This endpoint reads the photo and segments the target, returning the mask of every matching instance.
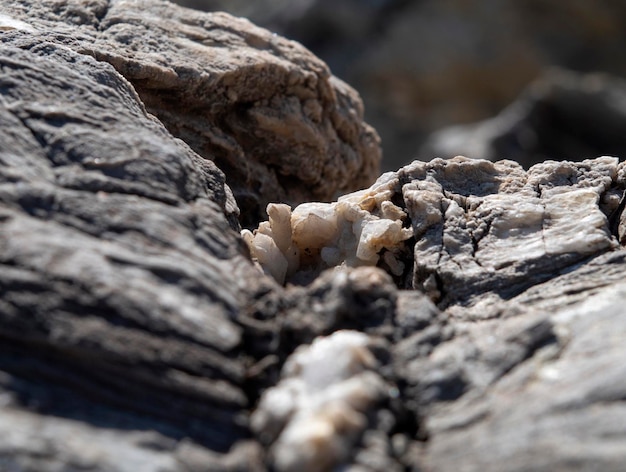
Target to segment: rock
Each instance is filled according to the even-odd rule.
[[[544,283],[529,293],[499,303],[506,317],[495,324],[470,325],[457,343],[430,354],[443,365],[453,363],[468,378],[481,384],[456,401],[434,409],[428,420],[430,435],[427,460],[435,470],[510,470],[598,469],[616,471],[623,467],[625,438],[622,426],[626,413],[623,407],[624,379],[623,365],[617,361],[624,353],[621,338],[625,325],[621,308],[624,296],[623,275],[624,251],[597,258],[578,269]],[[583,279],[588,288],[582,302],[574,289],[576,280]],[[508,369],[499,372],[492,367],[505,365],[512,362]],[[609,274],[619,267],[620,276]],[[424,375],[413,370],[414,378]]]
[[[565,71],[553,71],[534,83],[513,103],[495,117],[475,124],[452,126],[433,133],[417,155],[427,158],[434,155],[447,158],[463,153],[469,157],[486,158],[491,160],[508,159],[515,160],[526,168],[547,159],[564,160],[578,160],[599,155],[625,156],[626,152],[626,140],[621,131],[626,123],[626,108],[623,104],[626,96],[626,84],[623,80],[600,74],[581,75]]]
[[[488,291],[499,298],[508,298],[549,277],[557,271],[581,261],[590,256],[615,248],[615,240],[609,229],[608,217],[617,206],[619,196],[613,191],[623,188],[623,167],[616,158],[604,157],[579,163],[550,161],[534,166],[525,173],[517,163],[509,161],[491,163],[484,161],[472,162],[465,158],[456,158],[449,161],[437,159],[427,163],[417,162],[400,170],[399,179],[404,182],[403,195],[413,227],[416,241],[415,250],[414,287],[421,288],[440,301],[441,306],[459,305],[465,313],[473,298],[486,297]],[[479,316],[486,316],[484,309],[478,309]]]
[[[428,163],[416,161],[394,173],[386,173],[368,189],[343,196],[334,204],[305,203],[295,208],[292,213],[286,207],[282,224],[275,219],[261,224],[254,234],[244,232],[252,254],[269,274],[278,274],[277,281],[282,284],[286,273],[298,280],[298,271],[319,271],[321,267],[379,265],[398,278],[400,287],[407,287],[406,272],[412,273],[412,287],[426,292],[445,309],[458,304],[466,312],[473,299],[479,300],[489,292],[495,296],[507,298],[543,280],[555,271],[617,246],[607,218],[617,208],[624,170],[616,158],[603,157],[578,163],[545,162],[525,171],[517,163],[510,161],[489,162],[458,157],[448,160],[436,159]],[[477,316],[487,316],[482,308],[477,311]],[[285,262],[277,269],[278,261]]]
[[[605,415],[619,406],[610,405],[596,413],[573,414],[581,403],[591,409],[598,401],[588,393],[597,387],[614,402],[625,390],[612,379],[619,374],[619,363],[602,353],[603,340],[586,333],[580,346],[595,346],[599,355],[589,362],[589,371],[607,370],[613,374],[593,376],[588,383],[574,381],[577,352],[569,354],[571,332],[603,330],[603,324],[576,328],[576,322],[588,310],[583,294],[607,293],[609,307],[617,306],[620,288],[601,288],[618,284],[624,269],[622,252],[618,251],[616,223],[624,206],[618,204],[624,190],[624,166],[615,158],[603,157],[578,163],[547,161],[526,171],[512,161],[491,162],[460,157],[413,163],[381,178],[370,189],[342,197],[339,203],[320,208],[334,209],[343,201],[353,201],[364,209],[367,198],[375,202],[398,202],[414,235],[413,257],[402,260],[413,263],[413,287],[429,294],[443,312],[430,308],[419,298],[402,291],[396,300],[392,326],[385,334],[396,340],[389,363],[393,372],[386,374],[398,387],[402,408],[390,409],[394,418],[392,430],[407,453],[393,453],[393,441],[387,435],[385,467],[420,464],[435,470],[504,470],[542,470],[552,470],[566,463],[618,470],[623,456],[611,447],[623,446],[624,434],[598,458],[593,457],[592,447],[563,447],[554,452],[554,436],[578,443],[587,441],[584,435],[571,435],[570,424],[589,432],[589,441],[596,447],[602,440],[596,433],[612,435],[619,420],[607,422]],[[347,257],[338,263],[343,267],[374,265],[391,270],[382,263]],[[316,225],[337,224],[337,211],[316,212]],[[298,206],[291,217],[292,242],[299,241],[293,224],[303,212]],[[354,245],[357,235],[337,239],[340,253],[346,252],[342,244]],[[543,388],[530,381],[539,375],[542,380],[544,369],[550,377]],[[553,390],[562,368],[573,374]],[[600,275],[603,264],[616,264],[607,276]],[[323,230],[309,233],[326,241]],[[529,404],[510,406],[518,397]],[[417,438],[428,439],[422,447],[414,443]],[[322,249],[315,257],[325,263]],[[470,455],[465,449],[467,442],[473,444]],[[612,349],[619,359],[620,346]],[[608,426],[594,426],[596,420]]]
[[[343,330],[326,337],[316,338],[309,347],[300,346],[285,362],[280,384],[266,391],[251,419],[253,428],[258,435],[272,444],[271,457],[273,467],[279,471],[305,471],[328,470],[347,460],[359,436],[367,426],[367,412],[387,396],[387,389],[382,378],[375,371],[377,365],[374,357],[368,348],[369,340],[367,335],[356,331]]]
[[[228,176],[228,183],[236,197],[244,226],[253,226],[263,216],[266,205],[274,200],[295,204],[311,200],[329,201],[342,193],[368,186],[378,176],[380,157],[379,139],[374,130],[362,121],[363,106],[355,91],[332,75],[325,64],[300,45],[226,14],[210,14],[179,8],[167,2],[154,0],[76,2],[65,0],[61,3],[49,1],[26,7],[20,2],[2,7],[7,17],[27,24],[38,33],[22,40],[38,41],[55,38],[74,50],[112,64],[134,87],[149,112],[157,116],[173,135],[183,140],[202,157],[214,161]],[[144,15],[148,8],[153,14]]]
[[[608,0],[559,3],[536,0],[521,2],[510,0],[467,1],[463,0],[428,1],[389,0],[302,0],[287,2],[280,0],[177,0],[195,8],[227,11],[248,17],[255,22],[301,42],[330,65],[334,73],[355,87],[364,99],[368,119],[381,135],[384,149],[384,169],[393,170],[413,160],[430,133],[447,126],[471,123],[492,117],[513,102],[530,82],[540,77],[547,68],[558,67],[584,72],[602,71],[622,78],[626,77],[626,64],[622,53],[626,28],[626,7],[620,2]],[[584,147],[568,152],[567,159],[574,159],[572,151],[587,158],[612,152]],[[544,123],[542,135],[552,133],[550,123]],[[420,158],[429,160],[438,154],[420,153]],[[468,155],[470,149],[459,149],[454,154]],[[584,121],[593,128],[595,117]],[[509,155],[498,155],[496,159],[513,158]],[[559,156],[547,154],[547,158],[553,159]],[[479,153],[475,157],[487,158]]]
[[[146,470],[178,470],[181,466],[176,455],[186,437],[215,452],[213,462],[236,441],[249,436],[243,411],[248,405],[245,384],[246,362],[241,343],[246,330],[236,321],[250,293],[263,283],[251,274],[252,267],[238,238],[237,208],[220,171],[174,137],[146,111],[134,90],[110,65],[75,52],[62,44],[5,32],[0,57],[2,89],[1,107],[0,264],[0,362],[2,399],[2,468],[9,470],[65,470],[88,467],[94,470]]]
[[[518,163],[461,158],[413,163],[383,176],[367,190],[339,198],[356,222],[398,226],[411,237],[378,246],[371,233],[341,220],[342,237],[312,236],[332,243],[340,256],[334,262],[322,248],[307,260],[316,269],[284,286],[260,271],[240,234],[237,203],[221,170],[159,121],[174,109],[146,108],[149,84],[178,83],[165,64],[188,61],[186,45],[178,54],[164,46],[163,58],[156,53],[160,14],[175,26],[190,14],[163,2],[66,1],[0,4],[0,109],[0,470],[188,471],[256,471],[316,468],[362,471],[445,470],[622,470],[625,457],[623,339],[626,325],[621,311],[626,276],[625,165],[608,156],[577,162],[546,161],[524,170]],[[343,219],[338,203],[306,202],[314,213],[275,202],[263,233],[273,241],[273,249],[284,255],[295,244],[293,218]],[[247,22],[211,15],[199,17],[237,30],[210,29],[211,34],[245,36],[251,27]],[[165,74],[127,80],[120,71],[137,59],[137,69]],[[117,25],[129,35],[118,51],[106,47]],[[221,52],[238,69],[238,46]],[[207,71],[202,62],[188,71],[188,78]],[[139,36],[145,38],[134,57],[128,52]],[[398,276],[386,252],[405,268]],[[358,251],[364,231],[370,253]],[[368,129],[355,114],[352,119],[357,129]],[[155,48],[149,59],[142,55],[149,46]]]
[[[397,182],[390,173],[384,175],[370,188],[340,197],[337,202],[328,204],[318,203],[307,203],[300,205],[292,212],[288,205],[268,205],[269,222],[262,222],[254,233],[244,229],[242,234],[249,247],[251,254],[265,271],[270,274],[281,284],[286,281],[308,280],[316,276],[324,269],[341,265],[350,266],[375,265],[382,261],[391,273],[397,277],[403,276],[406,266],[399,259],[407,250],[405,242],[412,237],[412,230],[403,227],[407,214],[392,202]]]

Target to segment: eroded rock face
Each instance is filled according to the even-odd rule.
[[[626,5],[612,0],[554,2],[535,0],[521,2],[514,0],[255,0],[176,0],[181,3],[198,8],[229,11],[302,42],[328,63],[334,72],[356,88],[366,103],[367,117],[383,138],[385,170],[395,170],[418,157],[426,161],[436,157],[452,157],[459,154],[480,158],[491,158],[464,145],[445,155],[428,148],[416,155],[429,134],[445,126],[472,123],[492,117],[516,100],[527,85],[553,66],[584,72],[603,71],[623,79],[626,75],[626,64],[622,52],[626,34]],[[547,159],[577,160],[607,154],[624,154],[623,134],[610,132],[615,124],[614,116],[624,114],[624,106],[615,100],[606,108],[593,101],[581,107],[583,120],[572,122],[561,114],[538,111],[533,126],[540,138],[537,149],[530,142],[526,133],[510,133],[493,160],[522,158],[526,167]],[[582,124],[588,119],[603,126],[590,125],[586,132]],[[543,145],[556,144],[563,138],[562,143],[543,152]],[[580,96],[565,99],[574,107]],[[611,93],[612,83],[604,82],[606,93]],[[607,145],[620,145],[619,151],[607,149]],[[571,108],[560,108],[566,113],[578,114]],[[543,157],[533,156],[535,148]],[[519,144],[523,150],[513,155]]]
[[[616,158],[604,157],[579,163],[565,162],[548,162],[536,165],[526,172],[516,163],[509,161],[491,163],[486,161],[472,162],[468,159],[434,160],[429,163],[415,163],[400,170],[400,179],[407,182],[403,187],[403,194],[414,229],[416,241],[415,256],[414,287],[421,288],[438,300],[442,306],[459,305],[465,310],[473,297],[490,292],[500,297],[507,298],[561,269],[572,265],[588,257],[615,248],[615,241],[610,232],[608,217],[617,206],[623,184],[623,167]]]
[[[611,356],[620,356],[621,345],[603,341],[603,332],[613,323],[618,334],[625,322],[618,309],[622,299],[620,282],[625,270],[623,251],[618,250],[623,207],[624,167],[616,158],[603,157],[578,163],[553,161],[539,164],[526,171],[512,161],[489,162],[459,157],[427,163],[417,162],[381,178],[377,185],[344,199],[363,203],[363,197],[397,202],[416,238],[412,261],[414,287],[430,296],[443,311],[425,308],[422,294],[399,291],[390,329],[376,328],[377,335],[397,340],[391,351],[392,380],[400,389],[401,409],[380,408],[394,418],[386,440],[374,440],[385,452],[380,469],[419,464],[434,470],[553,470],[564,465],[620,470],[624,434],[613,436],[624,415],[618,397],[623,393],[620,362]],[[376,457],[369,430],[362,434],[362,446]],[[327,224],[336,222],[336,213],[326,212]],[[363,452],[357,448],[352,460],[358,463]],[[578,376],[580,367],[590,375],[583,381]],[[590,357],[578,363],[583,348]],[[348,269],[353,263],[348,258],[340,264]],[[321,230],[310,234],[326,241]],[[608,446],[604,435],[616,437]],[[317,262],[325,263],[320,250]],[[325,215],[318,211],[315,220]]]
[[[244,366],[239,359],[245,330],[235,321],[255,284],[250,277],[251,265],[238,238],[237,209],[220,170],[174,137],[146,112],[132,86],[109,65],[49,41],[39,43],[28,37],[5,35],[0,55],[2,90],[0,101],[0,226],[0,360],[2,399],[2,468],[22,470],[68,470],[83,464],[97,470],[133,470],[138,463],[151,470],[179,468],[177,440],[187,437],[221,453],[248,434],[243,409],[247,404]]]
[[[261,225],[254,235],[246,231],[244,235],[254,257],[282,284],[286,273],[297,280],[298,270],[316,270],[336,266],[380,265],[398,278],[404,274],[407,263],[413,263],[411,287],[424,291],[442,306],[461,305],[465,313],[472,299],[488,291],[499,297],[509,297],[554,271],[571,265],[589,256],[615,248],[615,240],[610,230],[608,216],[617,208],[623,183],[624,166],[615,158],[605,157],[580,162],[545,162],[525,171],[513,161],[488,162],[457,157],[449,160],[436,159],[428,163],[416,161],[394,173],[386,173],[369,189],[344,196],[332,204],[304,203],[292,212],[282,206],[283,217],[271,219],[278,207],[270,207],[270,221]],[[407,240],[414,241],[413,258],[407,255]]]
[[[262,471],[313,468],[387,471],[422,470],[622,470],[625,458],[623,357],[625,252],[624,165],[607,156],[580,162],[544,162],[526,171],[512,161],[493,162],[460,158],[412,164],[382,177],[372,187],[329,204],[315,202],[299,209],[273,205],[263,233],[285,258],[311,218],[317,221],[316,237],[324,243],[296,264],[313,267],[311,279],[283,287],[257,269],[239,232],[238,210],[223,173],[145,110],[139,77],[128,81],[115,68],[91,54],[115,25],[97,29],[113,12],[121,25],[134,24],[125,47],[139,34],[156,38],[140,28],[175,10],[163,2],[94,2],[0,2],[0,262],[0,470],[180,471]],[[175,53],[164,47],[165,56],[136,54],[137,70],[165,73],[144,78],[158,84],[181,79],[166,70]],[[232,36],[245,35],[249,24],[235,21]],[[183,42],[180,61],[186,60],[189,44]],[[229,62],[240,46],[224,51]]]
[[[210,14],[178,7],[165,1],[125,0],[79,2],[65,1],[5,2],[3,13],[13,21],[22,21],[35,31],[34,41],[59,41],[74,50],[111,64],[133,85],[149,112],[157,116],[173,135],[182,139],[201,156],[215,162],[225,174],[242,211],[241,220],[245,226],[252,226],[260,220],[268,203],[278,201],[294,204],[312,200],[329,201],[343,193],[365,187],[378,176],[381,156],[378,137],[373,129],[363,122],[363,106],[356,92],[331,74],[327,66],[299,44],[257,27],[245,20],[220,13]]]
[[[626,420],[626,411],[620,398],[624,391],[624,367],[617,359],[625,354],[621,339],[626,325],[623,314],[624,288],[622,281],[624,252],[620,251],[597,259],[577,270],[549,281],[526,293],[499,304],[505,318],[486,325],[468,326],[462,337],[443,352],[432,353],[439,363],[452,362],[476,388],[467,387],[468,393],[457,402],[450,403],[429,417],[429,430],[433,436],[428,452],[434,470],[503,470],[515,471],[530,470],[553,470],[560,467],[589,468],[617,471],[626,455],[622,447],[625,439],[620,425]],[[589,274],[595,268],[598,285],[584,292],[586,299],[576,303],[579,294],[573,293],[583,279],[589,288],[595,278]],[[506,357],[511,364],[509,370],[485,369],[487,365],[504,365]],[[612,265],[619,265],[621,274],[614,276]],[[487,343],[489,330],[495,342]],[[468,343],[472,348],[463,347],[458,343]]]

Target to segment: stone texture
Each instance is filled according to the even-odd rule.
[[[219,170],[172,136],[144,108],[132,87],[109,65],[51,42],[6,35],[0,52],[1,104],[0,267],[0,363],[4,407],[2,457],[8,470],[68,470],[84,466],[99,470],[134,470],[133,463],[145,463],[147,468],[174,468],[178,440],[188,437],[217,451],[226,452],[235,439],[247,437],[245,367],[240,358],[244,329],[235,321],[253,287],[250,264],[238,239],[235,204]]]
[[[245,16],[258,23],[303,43],[328,63],[337,75],[355,87],[364,99],[368,121],[376,127],[383,140],[385,169],[394,170],[412,160],[430,133],[442,127],[486,119],[495,115],[515,100],[526,86],[553,66],[584,72],[600,71],[626,78],[626,62],[622,53],[626,39],[626,6],[613,0],[556,2],[545,0],[518,1],[512,0],[261,0],[177,0],[187,5],[210,10],[222,10]],[[606,149],[588,152],[588,145],[602,142],[584,141],[577,148],[576,133],[570,133],[574,141],[564,159],[577,160],[613,152]],[[550,122],[542,124],[541,135],[552,134]],[[426,160],[445,156],[421,152],[419,158]],[[462,149],[454,154],[468,155],[470,149]],[[502,153],[496,159],[515,158]],[[560,156],[548,153],[547,158],[554,159]],[[624,154],[623,144],[618,151]]]
[[[389,391],[380,375],[376,373],[378,365],[369,348],[370,340],[366,334],[349,330],[340,330],[328,336],[318,338],[309,346],[300,346],[285,362],[279,384],[265,392],[251,420],[254,431],[272,447],[269,454],[273,469],[280,471],[306,471],[329,470],[344,462],[350,457],[355,443],[368,425],[367,413],[384,399]]]
[[[46,0],[42,2],[4,2],[2,10],[11,19],[24,22],[35,29],[37,41],[47,38],[59,41],[74,50],[112,64],[134,87],[149,112],[158,117],[173,135],[182,139],[200,155],[215,162],[225,173],[242,211],[241,222],[249,227],[258,221],[270,201],[283,201],[294,204],[309,200],[330,200],[343,193],[369,185],[379,173],[380,152],[378,135],[362,121],[363,106],[356,92],[331,74],[327,66],[299,44],[280,37],[240,19],[224,14],[208,14],[180,8],[164,1],[118,1],[95,0],[88,2]]]
[[[279,283],[284,283],[288,255],[296,248],[291,281],[299,280],[296,270],[313,271],[330,265],[356,267],[366,265],[378,265],[394,275],[399,286],[422,290],[441,306],[460,305],[466,313],[474,298],[479,300],[490,292],[494,296],[509,297],[558,270],[591,256],[616,247],[614,224],[609,224],[608,215],[618,209],[625,167],[612,157],[603,157],[578,163],[547,161],[526,171],[513,161],[472,160],[461,156],[449,160],[435,159],[427,163],[417,161],[395,172],[384,173],[370,188],[343,196],[334,204],[305,203],[295,208],[292,213],[285,207],[284,222],[275,219],[262,223],[254,233],[245,232],[252,254],[267,273],[272,273]],[[279,277],[275,276],[278,259],[286,264]],[[332,264],[328,253],[337,254]],[[412,272],[412,280],[405,280]]]
[[[620,252],[596,258],[586,266],[551,280],[522,295],[499,303],[504,317],[494,322],[467,325],[456,340],[432,353],[430,357],[449,371],[458,369],[458,379],[465,379],[465,393],[457,402],[441,401],[429,405],[433,412],[427,420],[430,436],[427,460],[434,470],[558,470],[621,470],[624,458],[624,374],[622,364],[616,360],[623,356],[622,336],[625,324],[622,307],[625,295],[622,281],[624,253]],[[415,379],[423,377],[423,364],[416,362],[407,368],[407,377]],[[574,279],[585,279],[589,291],[576,292]],[[592,288],[591,268],[595,268],[598,285]],[[619,264],[619,276],[606,276],[607,268],[612,273]],[[427,391],[422,384],[417,390]]]
[[[416,241],[413,286],[427,292],[445,308],[456,304],[466,314],[473,298],[482,299],[490,292],[497,297],[507,298],[563,268],[616,246],[609,227],[608,216],[617,206],[620,195],[613,190],[623,187],[623,167],[616,158],[605,157],[576,163],[551,161],[536,165],[526,172],[513,161],[486,162],[457,157],[451,160],[436,159],[428,163],[416,162],[398,171],[399,180],[404,183],[402,192],[413,227]],[[488,315],[480,308],[481,317]]]
[[[615,158],[604,157],[578,162],[547,161],[525,170],[513,161],[492,162],[458,157],[448,160],[436,159],[428,163],[416,161],[394,173],[385,174],[369,189],[341,198],[359,203],[361,211],[377,212],[375,201],[393,202],[402,206],[414,236],[413,258],[405,256],[404,263],[413,263],[412,277],[394,279],[401,288],[410,284],[436,302],[440,312],[409,292],[399,292],[388,328],[376,323],[375,334],[397,341],[390,352],[388,379],[398,387],[401,408],[381,407],[393,417],[387,440],[378,443],[385,452],[381,468],[419,465],[438,470],[553,470],[562,467],[619,470],[625,436],[615,432],[623,414],[619,399],[623,392],[620,363],[602,351],[604,330],[614,323],[618,334],[624,322],[618,308],[622,296],[623,252],[618,250],[623,222],[624,165]],[[604,372],[577,382],[578,360],[582,349],[591,356],[582,367],[588,372]],[[368,261],[347,257],[340,265],[346,269],[371,264],[389,270],[382,261]],[[314,220],[327,218],[329,224],[336,220],[336,214],[319,212]],[[580,319],[602,311],[603,316],[596,321]],[[360,268],[354,274],[376,273],[374,268]],[[600,448],[605,434],[616,439]],[[296,207],[291,221],[297,220],[302,211]],[[621,347],[608,348],[619,357]],[[606,399],[609,405],[595,407]],[[342,278],[339,270],[334,285]]]
[[[249,247],[251,255],[267,273],[271,274],[278,283],[305,281],[316,277],[324,269],[341,265],[346,266],[376,265],[381,262],[388,271],[397,277],[403,277],[408,266],[402,261],[409,251],[407,245],[414,232],[408,226],[406,212],[391,201],[397,196],[394,191],[397,183],[393,173],[387,173],[377,180],[370,188],[340,197],[335,203],[307,203],[297,206],[292,213],[288,205],[268,205],[269,221],[261,223],[256,231],[243,230],[242,235]]]
[[[354,411],[325,416],[321,436],[291,426],[289,436],[341,448],[333,459],[339,469],[359,471],[447,470],[484,471],[621,470],[626,459],[624,357],[626,277],[624,165],[604,156],[576,163],[547,161],[526,170],[512,161],[493,162],[463,158],[415,162],[383,177],[385,199],[408,213],[403,223],[414,232],[402,257],[408,271],[400,277],[385,273],[386,265],[329,268],[304,285],[282,287],[257,270],[239,233],[238,208],[221,171],[147,111],[141,84],[178,79],[153,64],[173,62],[173,49],[133,57],[148,76],[128,80],[93,50],[124,56],[105,47],[110,15],[146,39],[158,37],[139,25],[158,24],[160,15],[188,15],[162,2],[21,2],[0,2],[0,410],[0,469],[12,471],[272,471],[274,436],[250,427],[251,419],[263,413],[263,398],[291,377],[312,345],[323,346],[347,329],[368,345],[340,351],[333,359],[376,379],[354,390],[342,385],[336,398],[330,381],[312,381],[324,399],[305,389],[298,407],[319,414],[313,402],[350,403]],[[203,17],[231,23],[238,38],[250,24],[220,15]],[[224,60],[238,63],[236,41]],[[145,8],[144,18],[137,19],[138,4]],[[355,114],[355,126],[367,129]],[[179,61],[189,59],[184,46]]]

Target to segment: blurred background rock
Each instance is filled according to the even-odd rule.
[[[449,157],[458,153],[477,157],[518,159],[525,165],[547,158],[576,160],[600,154],[626,155],[626,88],[619,77],[626,77],[626,0],[571,0],[564,2],[549,0],[317,0],[177,0],[181,5],[209,11],[220,10],[247,18],[282,35],[301,42],[328,63],[334,73],[357,89],[365,101],[367,121],[375,127],[383,138],[384,169],[393,169],[415,158]],[[618,77],[574,75],[599,71]],[[555,67],[572,71],[568,73],[546,72]],[[606,114],[610,117],[610,130],[605,130]],[[483,123],[449,127],[477,122],[495,117]]]

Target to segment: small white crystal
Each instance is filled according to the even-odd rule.
[[[283,368],[280,382],[274,387],[265,392],[251,419],[252,428],[258,436],[268,435],[274,440],[270,452],[274,469],[280,472],[311,472],[330,469],[345,460],[357,438],[367,426],[366,413],[388,394],[384,381],[375,371],[376,361],[368,346],[370,341],[367,335],[354,331],[338,331],[329,336],[317,338],[311,345],[299,347],[288,359]]]
[[[262,222],[254,233],[241,232],[253,256],[263,268],[281,283],[295,275],[300,271],[315,273],[327,268],[345,265],[350,266],[377,265],[384,248],[390,255],[385,260],[392,273],[398,276],[403,273],[404,267],[395,256],[404,246],[404,242],[413,236],[412,229],[402,227],[407,214],[391,201],[397,190],[398,183],[393,173],[385,174],[370,188],[342,196],[335,203],[307,203],[297,206],[292,213],[286,204],[268,204],[269,222]],[[271,238],[283,257],[279,256],[265,237]]]

